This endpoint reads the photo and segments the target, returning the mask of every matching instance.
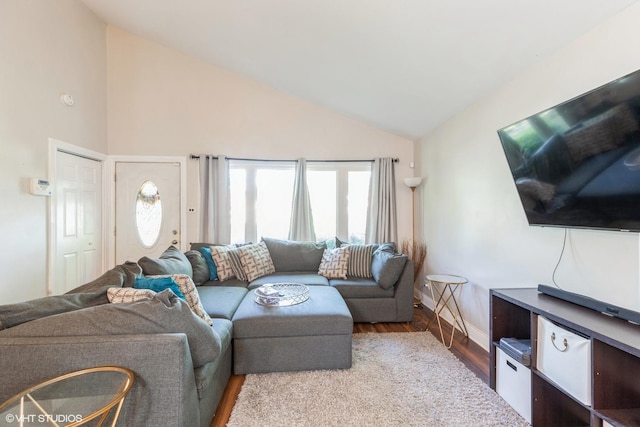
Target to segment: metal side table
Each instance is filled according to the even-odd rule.
[[[434,274],[432,275],[427,275],[425,285],[430,288],[432,299],[434,303],[434,316],[437,320],[442,341],[445,346],[450,349],[452,345],[455,332],[457,326],[467,339],[469,335],[464,320],[457,301],[460,297],[463,285],[468,282],[466,278],[460,276],[444,274]],[[453,317],[451,337],[448,344],[446,343],[441,320],[441,314],[444,310],[448,311]],[[427,324],[427,329],[433,319],[433,316]]]
[[[78,426],[96,420],[98,426],[102,426],[105,421],[110,420],[110,426],[115,427],[124,399],[134,383],[134,373],[128,369],[114,366],[104,366],[72,372],[49,380],[22,391],[4,403],[0,405],[0,424],[4,422],[8,425],[23,426]]]

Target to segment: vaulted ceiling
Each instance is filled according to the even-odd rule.
[[[396,134],[416,139],[539,61],[636,1],[630,0],[285,0],[81,0],[105,22],[271,86],[276,89]]]

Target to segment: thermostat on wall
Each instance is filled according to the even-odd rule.
[[[30,193],[34,195],[47,196],[51,196],[52,194],[51,186],[48,180],[41,179],[37,178],[31,178],[30,183]]]

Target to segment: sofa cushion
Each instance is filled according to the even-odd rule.
[[[206,260],[201,252],[196,250],[191,250],[184,253],[191,265],[193,272],[192,278],[196,286],[199,286],[206,282],[210,280],[210,269]]]
[[[408,258],[406,254],[401,254],[382,249],[375,250],[373,255],[372,266],[372,273],[375,280],[381,288],[388,289],[393,287],[401,275]]]
[[[132,287],[135,278],[143,272],[138,264],[133,262],[126,262],[108,271],[93,281],[72,290],[65,294],[39,298],[34,300],[1,306],[0,315],[0,330],[18,325],[39,318],[89,307],[109,303],[106,292],[109,287]]]
[[[350,250],[349,246],[346,246],[338,248],[325,250],[317,273],[327,278],[339,278],[346,279],[350,254]]]
[[[268,249],[275,268],[276,272],[299,271],[317,271],[325,249],[326,249],[326,243],[304,242],[274,239],[274,238],[263,237],[262,240],[266,245]]]
[[[265,276],[259,278],[251,282],[248,287],[250,290],[266,284],[273,283],[298,283],[308,285],[329,286],[329,280],[325,277],[317,274],[317,270],[312,272],[278,272]]]
[[[380,286],[372,278],[361,278],[349,277],[346,279],[331,279],[329,282],[330,286],[334,287],[339,291],[343,298],[392,298],[396,291],[392,287],[386,289]]]
[[[134,286],[135,289],[142,289],[151,290],[155,292],[160,292],[166,289],[170,289],[175,295],[182,299],[186,301],[185,297],[177,283],[171,276],[163,276],[157,277],[149,276],[147,277],[139,277],[135,279]]]
[[[186,334],[195,368],[215,359],[220,354],[221,346],[220,338],[212,327],[208,325],[192,312],[187,303],[177,297],[171,291],[167,290],[156,294],[152,300],[123,304],[106,304],[51,316],[31,321],[0,332],[1,337],[35,337],[119,335],[169,333],[181,333]]]
[[[144,275],[161,275],[184,274],[191,276],[193,275],[191,264],[185,254],[174,246],[171,246],[161,254],[159,258],[152,258],[145,256],[141,258],[138,262],[142,269]]]
[[[247,280],[250,281],[254,280],[258,278],[275,272],[275,268],[268,249],[264,242],[255,243],[255,244],[246,245],[237,249],[243,269]]]
[[[248,291],[245,287],[222,286],[205,286],[198,287],[198,291],[203,308],[208,313],[210,317],[217,319],[231,319],[236,309]],[[214,325],[218,322],[216,321]]]

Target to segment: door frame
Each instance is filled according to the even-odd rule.
[[[116,223],[115,200],[115,183],[116,163],[120,162],[141,163],[178,163],[180,171],[180,220],[180,245],[179,249],[183,252],[187,250],[187,179],[187,160],[185,156],[145,156],[123,155],[108,156],[107,166],[109,179],[108,191],[106,199],[109,201],[109,209],[107,215],[107,246],[110,249],[107,254],[107,264],[110,268],[115,266],[115,229]]]
[[[55,181],[57,177],[57,153],[60,152],[100,162],[102,171],[101,182],[102,180],[101,189],[103,196],[101,202],[101,212],[102,218],[100,226],[101,240],[101,254],[99,269],[104,272],[106,250],[107,246],[106,237],[106,202],[107,178],[107,169],[106,164],[108,159],[107,155],[53,138],[48,138],[48,179],[52,186],[55,185]],[[47,287],[46,292],[48,297],[53,294],[53,289],[56,278],[57,236],[57,192],[53,190],[52,195],[49,199],[47,208],[48,212],[47,271]]]

